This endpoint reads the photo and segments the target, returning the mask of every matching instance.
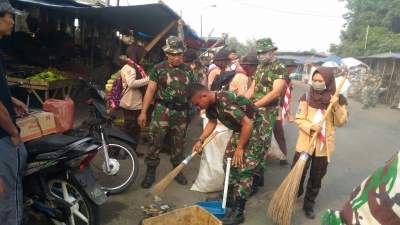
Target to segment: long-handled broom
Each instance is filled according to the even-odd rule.
[[[159,196],[169,185],[174,179],[190,161],[194,156],[198,154],[197,152],[193,152],[192,154],[187,157],[176,167],[167,175],[160,181],[151,189],[151,193],[155,196]],[[222,132],[214,132],[206,139],[202,145],[202,149],[203,148],[218,134]]]
[[[302,152],[300,158],[274,194],[268,208],[268,214],[276,224],[281,225],[290,225],[298,192],[301,179],[303,171],[309,155],[313,155],[318,134],[318,132],[315,132],[309,144],[307,152]],[[327,109],[321,122],[320,121],[321,125],[324,122],[331,111],[334,104],[329,104]],[[338,96],[344,83],[347,78],[347,76],[341,79],[341,81],[336,91],[335,96]],[[328,159],[330,155],[328,152]]]

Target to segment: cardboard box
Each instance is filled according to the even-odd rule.
[[[41,131],[43,136],[56,133],[57,131],[54,115],[53,113],[47,112],[40,112],[36,113],[30,114],[37,119],[40,126]]]
[[[17,125],[19,125],[21,138],[24,142],[39,138],[45,135],[56,133],[56,127],[55,123],[54,116],[52,113],[46,112],[34,112],[36,113],[31,113],[29,116],[17,119]]]

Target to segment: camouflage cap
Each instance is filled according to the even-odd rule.
[[[180,54],[185,52],[186,51],[186,47],[184,45],[183,41],[179,38],[176,36],[169,36],[166,40],[166,44],[163,48],[163,50],[165,53],[176,54]]]
[[[274,45],[271,39],[269,38],[263,38],[258,40],[257,39],[256,46],[257,53],[261,53],[271,51],[276,51],[278,48],[274,46]]]

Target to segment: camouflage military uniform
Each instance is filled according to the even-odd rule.
[[[284,66],[284,65],[277,61],[266,64],[260,64],[254,76],[255,84],[255,89],[253,97],[254,102],[255,102],[261,99],[270,92],[271,92],[273,88],[273,84],[276,79],[285,79],[287,76],[287,71]],[[260,139],[262,139],[265,145],[264,150],[268,151],[270,148],[273,128],[277,118],[279,111],[280,96],[267,105],[269,106],[258,108],[262,116],[262,127],[263,127]],[[263,162],[262,166],[265,166]]]
[[[377,85],[379,85],[380,79],[379,77],[374,76],[371,74],[369,75],[367,75],[364,81],[364,85],[361,92],[361,96],[363,107],[364,108],[375,107],[378,101]]]
[[[171,149],[171,161],[174,166],[180,163],[182,159],[183,141],[186,135],[186,128],[188,119],[188,112],[190,108],[187,98],[187,93],[193,83],[193,76],[188,67],[183,64],[179,67],[172,67],[166,60],[154,67],[153,71],[150,74],[150,79],[158,84],[155,99],[155,105],[150,126],[150,150],[145,159],[146,164],[150,166],[157,166],[160,160],[159,155],[163,142],[165,136],[168,132],[170,139],[170,144],[175,147]]]
[[[349,199],[344,205],[340,211],[332,210],[326,210],[321,219],[321,225],[394,225],[400,224],[400,211],[398,210],[400,203],[400,187],[399,183],[400,163],[400,151],[390,160],[384,165],[363,181],[361,185],[354,189]]]
[[[233,132],[225,152],[224,161],[226,165],[226,159],[229,157],[233,158],[240,136],[241,126],[241,121],[244,116],[246,116],[253,121],[253,129],[249,140],[244,149],[244,154],[243,158],[244,166],[241,168],[231,168],[229,183],[234,186],[235,195],[245,199],[249,196],[253,180],[254,169],[255,170],[263,156],[263,142],[259,141],[261,120],[262,119],[255,105],[251,101],[244,97],[235,95],[233,92],[222,91],[216,93],[216,103],[208,109],[206,114],[209,119],[218,120],[222,122],[227,127],[233,131]]]

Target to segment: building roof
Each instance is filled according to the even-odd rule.
[[[382,53],[369,56],[359,57],[357,58],[364,59],[400,59],[400,53],[396,53],[388,52],[386,53]]]

